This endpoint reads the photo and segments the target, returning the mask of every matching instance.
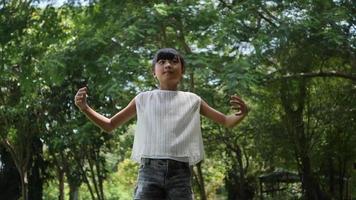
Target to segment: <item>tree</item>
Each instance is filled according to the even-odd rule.
[[[2,52],[1,57],[1,71],[3,75],[1,79],[1,98],[2,104],[7,106],[1,108],[1,116],[3,123],[1,134],[1,145],[5,147],[12,157],[20,175],[21,180],[22,198],[42,199],[42,185],[44,164],[41,157],[42,150],[39,136],[42,128],[40,122],[43,116],[41,92],[40,88],[43,84],[39,70],[38,61],[43,54],[45,48],[53,42],[51,39],[55,38],[62,33],[56,27],[55,13],[50,9],[46,9],[42,12],[36,9],[31,5],[33,1],[3,1],[1,4],[2,13],[1,30],[2,34],[0,48]],[[28,191],[28,184],[35,180],[36,187],[31,187]],[[51,26],[46,27],[48,18],[52,21]]]

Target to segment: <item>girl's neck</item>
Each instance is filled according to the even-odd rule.
[[[161,87],[160,85],[159,90],[175,91],[178,91],[178,87]]]
[[[164,85],[160,84],[159,87],[160,90],[163,90],[176,91],[178,90],[178,85],[174,84],[175,85]]]

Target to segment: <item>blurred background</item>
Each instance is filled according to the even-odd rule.
[[[193,167],[194,198],[202,200],[237,199],[334,199],[343,200],[356,199],[356,22],[356,2],[349,0],[166,0],[101,0],[81,1],[1,0],[0,8],[0,200],[88,200],[104,200],[131,199],[136,182],[138,165],[130,160],[131,149],[135,127],[135,119],[107,135],[88,121],[74,105],[74,95],[79,88],[85,86],[89,88],[89,104],[99,112],[107,116],[111,116],[127,105],[139,92],[155,89],[156,84],[151,71],[151,60],[158,48],[171,47],[178,49],[186,59],[187,67],[180,89],[196,93],[218,110],[230,114],[229,96],[236,94],[244,98],[250,108],[249,116],[234,129],[226,129],[202,118],[202,127],[206,156],[205,161]]]

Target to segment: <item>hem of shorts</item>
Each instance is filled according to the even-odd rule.
[[[192,162],[189,161],[188,164],[189,162],[189,166],[191,166],[195,165],[205,159],[203,158],[206,156],[200,156],[202,157],[198,157],[198,159]],[[132,156],[131,155],[131,160],[132,160],[140,164],[141,164],[141,158],[145,158],[145,156],[143,155],[141,155],[136,157]],[[169,157],[171,156],[159,156],[156,158],[160,159],[158,158],[177,160],[173,158],[175,157],[173,155],[172,158]],[[148,156],[148,158],[155,158],[155,156]],[[189,160],[189,157],[188,158]]]

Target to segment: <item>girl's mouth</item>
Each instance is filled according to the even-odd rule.
[[[171,74],[175,72],[172,71],[164,71],[163,74]]]

